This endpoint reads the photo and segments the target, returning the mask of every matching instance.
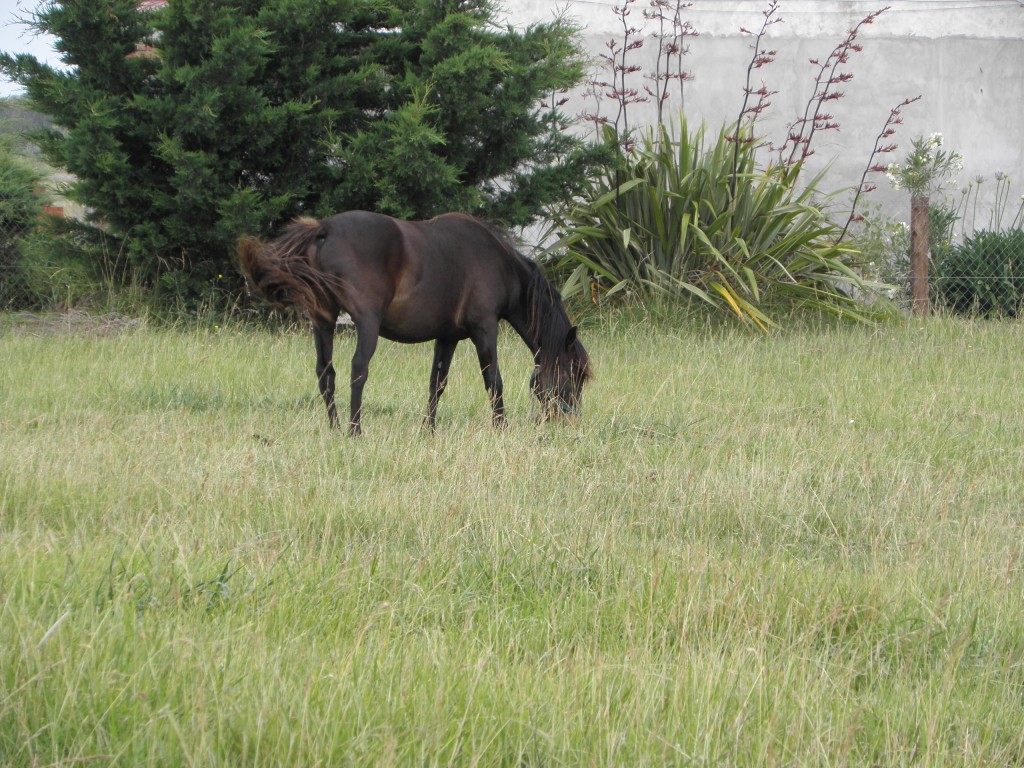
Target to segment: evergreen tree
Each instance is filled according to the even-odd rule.
[[[560,19],[521,31],[496,27],[491,0],[243,0],[233,3],[175,0],[157,11],[140,11],[135,0],[77,0],[45,4],[34,20],[39,29],[54,35],[68,71],[57,71],[26,55],[0,54],[0,71],[24,85],[34,105],[55,118],[57,129],[38,139],[49,161],[72,172],[79,181],[71,194],[110,230],[127,238],[128,252],[139,277],[173,284],[177,291],[202,289],[228,270],[234,241],[242,233],[270,235],[297,215],[320,215],[360,207],[408,218],[425,218],[447,210],[462,210],[516,225],[535,219],[546,204],[569,195],[586,172],[591,152],[559,130],[561,115],[541,104],[551,92],[573,85],[585,73],[572,25]]]

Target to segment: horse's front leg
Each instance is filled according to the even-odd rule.
[[[436,339],[434,349],[434,354],[430,377],[427,416],[424,425],[433,433],[436,423],[436,413],[439,400],[447,385],[448,373],[458,341]]]
[[[484,326],[472,332],[471,337],[477,351],[479,363],[492,408],[492,418],[495,426],[502,426],[505,421],[505,411],[503,399],[503,385],[497,361],[497,323],[493,325]]]
[[[351,367],[351,381],[350,418],[348,428],[349,435],[358,435],[362,434],[361,425],[361,412],[363,388],[368,375],[369,364],[377,347],[380,321],[369,317],[357,323],[357,341]]]
[[[335,322],[319,320],[314,325],[313,330],[314,340],[317,357],[316,370],[319,389],[326,406],[330,427],[338,427],[338,419],[335,401],[335,369],[332,362],[335,327]]]

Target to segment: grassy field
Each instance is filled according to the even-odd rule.
[[[687,765],[1007,765],[1024,763],[1024,324],[937,320],[886,326],[805,329],[768,336],[604,320],[583,328],[597,371],[580,423],[537,425],[530,416],[527,350],[507,336],[501,349],[511,427],[494,433],[471,346],[460,347],[434,436],[421,431],[431,348],[383,344],[370,372],[361,440],[330,431],[315,391],[312,344],[305,334],[220,328],[26,326],[8,317],[0,329],[0,766]],[[337,356],[347,361],[352,341],[341,339]]]

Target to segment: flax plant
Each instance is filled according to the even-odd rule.
[[[753,142],[731,142],[724,129],[710,142],[703,128],[691,133],[682,120],[675,140],[663,125],[648,131],[632,154],[622,157],[622,165],[593,179],[584,196],[556,219],[561,238],[547,252],[565,279],[563,293],[568,297],[590,291],[596,301],[629,294],[643,301],[655,297],[698,300],[708,306],[764,328],[772,324],[772,307],[796,305],[843,316],[863,317],[866,310],[851,297],[851,287],[864,288],[853,269],[855,253],[838,242],[838,229],[829,219],[819,196],[820,175],[798,189],[794,177],[777,168],[757,169]]]

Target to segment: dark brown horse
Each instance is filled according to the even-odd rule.
[[[348,312],[357,328],[357,340],[351,368],[350,434],[360,434],[362,392],[379,336],[406,344],[435,340],[426,419],[427,428],[434,429],[438,401],[444,390],[456,345],[468,337],[475,346],[496,425],[504,421],[503,387],[497,359],[498,320],[506,320],[529,347],[536,362],[530,388],[541,403],[542,415],[578,412],[584,382],[592,375],[589,360],[558,294],[533,262],[516,252],[505,236],[470,216],[450,213],[425,222],[406,222],[375,213],[351,211],[320,220],[300,219],[277,239],[265,244],[248,237],[239,242],[240,267],[255,290],[274,302],[304,310],[313,324],[319,386],[332,427],[339,423],[334,401],[335,373],[332,361],[334,333],[339,313]]]

